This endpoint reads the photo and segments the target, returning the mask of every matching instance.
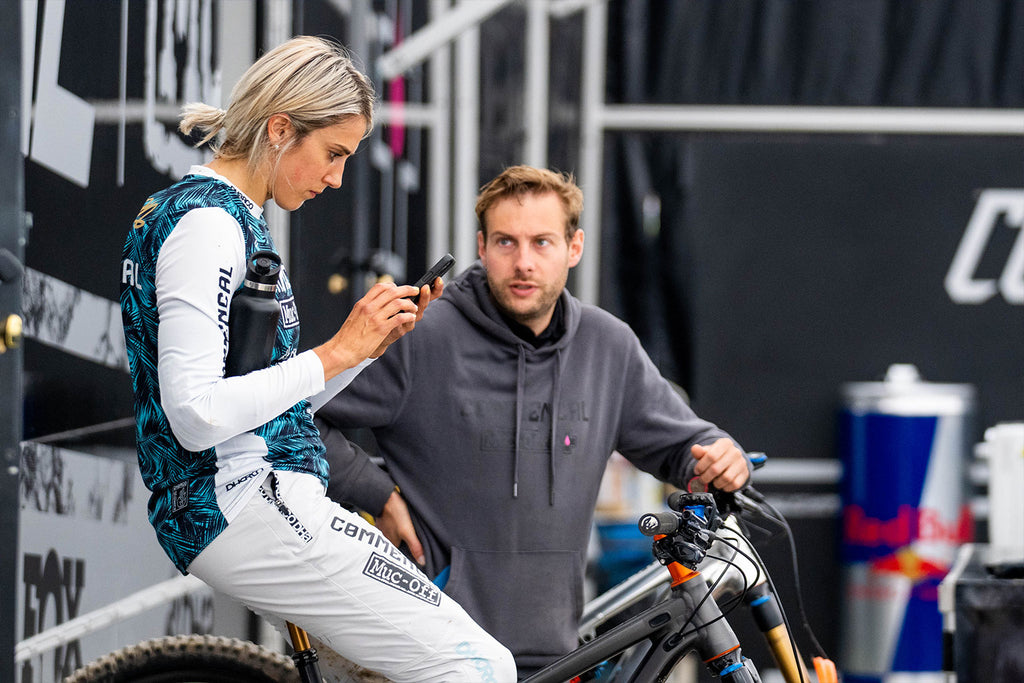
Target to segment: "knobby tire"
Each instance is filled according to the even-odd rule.
[[[236,683],[240,681],[251,681],[257,683],[299,683],[298,673],[290,657],[263,648],[251,642],[233,638],[207,635],[178,635],[149,640],[126,647],[106,655],[83,667],[64,680],[64,683]]]

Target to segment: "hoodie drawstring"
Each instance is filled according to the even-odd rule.
[[[518,498],[518,482],[520,451],[520,435],[523,405],[523,396],[525,381],[525,349],[519,344],[518,355],[516,405],[515,443],[514,450],[513,498]]]
[[[562,353],[561,349],[557,349],[555,356],[555,369],[553,381],[551,412],[551,425],[549,459],[549,505],[554,507],[555,469],[555,454],[558,446],[557,435],[557,422],[558,408],[560,396],[560,384]]]

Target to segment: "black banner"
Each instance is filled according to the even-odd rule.
[[[672,227],[682,236],[676,255],[689,266],[687,280],[692,307],[693,391],[698,411],[724,424],[748,445],[781,457],[831,457],[834,453],[834,414],[841,382],[879,380],[890,363],[915,363],[926,381],[975,384],[979,394],[978,427],[1021,418],[1024,407],[1024,354],[1019,343],[1024,325],[1024,277],[1019,260],[1024,241],[1024,143],[1019,139],[947,137],[708,137],[686,144],[689,172],[684,186],[685,208]]]

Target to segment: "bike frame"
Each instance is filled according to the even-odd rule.
[[[764,571],[748,557],[746,566],[740,564],[743,557],[734,546],[741,541],[750,546],[736,524],[734,517],[730,517],[702,566],[704,573],[690,570],[678,563],[662,564],[655,562],[588,604],[580,626],[581,640],[590,641],[526,679],[523,683],[561,683],[598,666],[621,653],[627,652],[613,667],[611,680],[623,683],[663,680],[690,651],[696,652],[714,674],[728,676],[731,671],[738,675],[730,680],[758,680],[752,666],[744,667],[739,642],[721,612],[717,601],[736,597],[756,582],[758,576],[763,583]],[[289,622],[288,627],[295,653],[293,657],[303,683],[319,682],[316,651],[310,647],[308,635],[300,628]],[[667,590],[667,597],[640,614],[599,636],[594,633],[598,627],[651,594]],[[787,679],[787,683],[798,683],[798,679]]]
[[[675,577],[669,598],[592,640],[526,679],[523,683],[553,683],[566,681],[595,667],[638,644],[646,645],[633,651],[616,664],[613,680],[628,682],[663,680],[686,654],[694,650],[714,674],[720,676],[743,666],[740,645],[699,572],[688,570],[680,565],[669,565],[669,570]]]
[[[734,547],[730,557],[722,557],[723,571],[710,585],[696,568],[709,552],[710,540],[701,528],[710,530],[712,518],[703,516],[708,511],[715,515],[713,503],[698,514],[667,515],[673,536],[655,534],[655,555],[666,564],[650,566],[591,604],[581,625],[581,639],[592,638],[577,649],[525,679],[525,683],[554,683],[572,679],[626,652],[614,665],[610,679],[624,683],[663,680],[688,652],[696,652],[712,674],[731,681],[760,681],[756,669],[742,657],[740,644],[713,595],[714,588],[724,585],[731,588],[736,582],[726,581],[729,566],[737,569],[740,576],[738,584],[741,591],[751,584],[733,558],[741,553]],[[659,568],[671,576],[671,588],[667,598],[599,636],[594,636],[594,630],[606,620],[664,585],[664,580],[658,578]],[[717,542],[728,548],[734,543],[733,536],[742,536],[734,526],[730,533],[724,533]],[[763,568],[748,555],[750,565],[763,577]],[[689,520],[689,524],[675,525],[678,520]]]
[[[781,617],[776,596],[769,590],[767,570],[760,561],[755,550],[740,528],[737,515],[731,514],[725,520],[699,569],[714,599],[721,605],[733,600],[744,600],[767,643],[785,683],[810,683],[808,672],[791,639],[788,630]],[[660,602],[667,599],[670,580],[664,566],[656,561],[587,603],[581,616],[579,634],[581,644],[595,639],[598,628],[637,603],[653,596]],[[618,666],[613,672],[612,681],[627,681],[632,679],[619,677],[623,672]]]
[[[715,541],[699,569],[713,591],[713,597],[721,603],[732,598],[737,598],[745,591],[765,582],[766,570],[752,559],[751,545],[741,531],[734,515],[730,515],[718,533],[719,539]],[[584,605],[578,630],[581,643],[591,641],[595,636],[598,628],[634,605],[659,592],[667,592],[670,585],[670,578],[662,564],[653,560],[649,565],[591,600]],[[747,548],[747,553],[741,554],[737,548]]]

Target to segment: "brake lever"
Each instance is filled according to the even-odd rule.
[[[762,504],[765,500],[764,496],[752,486],[748,485],[742,489],[731,493],[732,498],[737,509],[740,511],[757,513],[763,515],[768,515],[768,511]]]

